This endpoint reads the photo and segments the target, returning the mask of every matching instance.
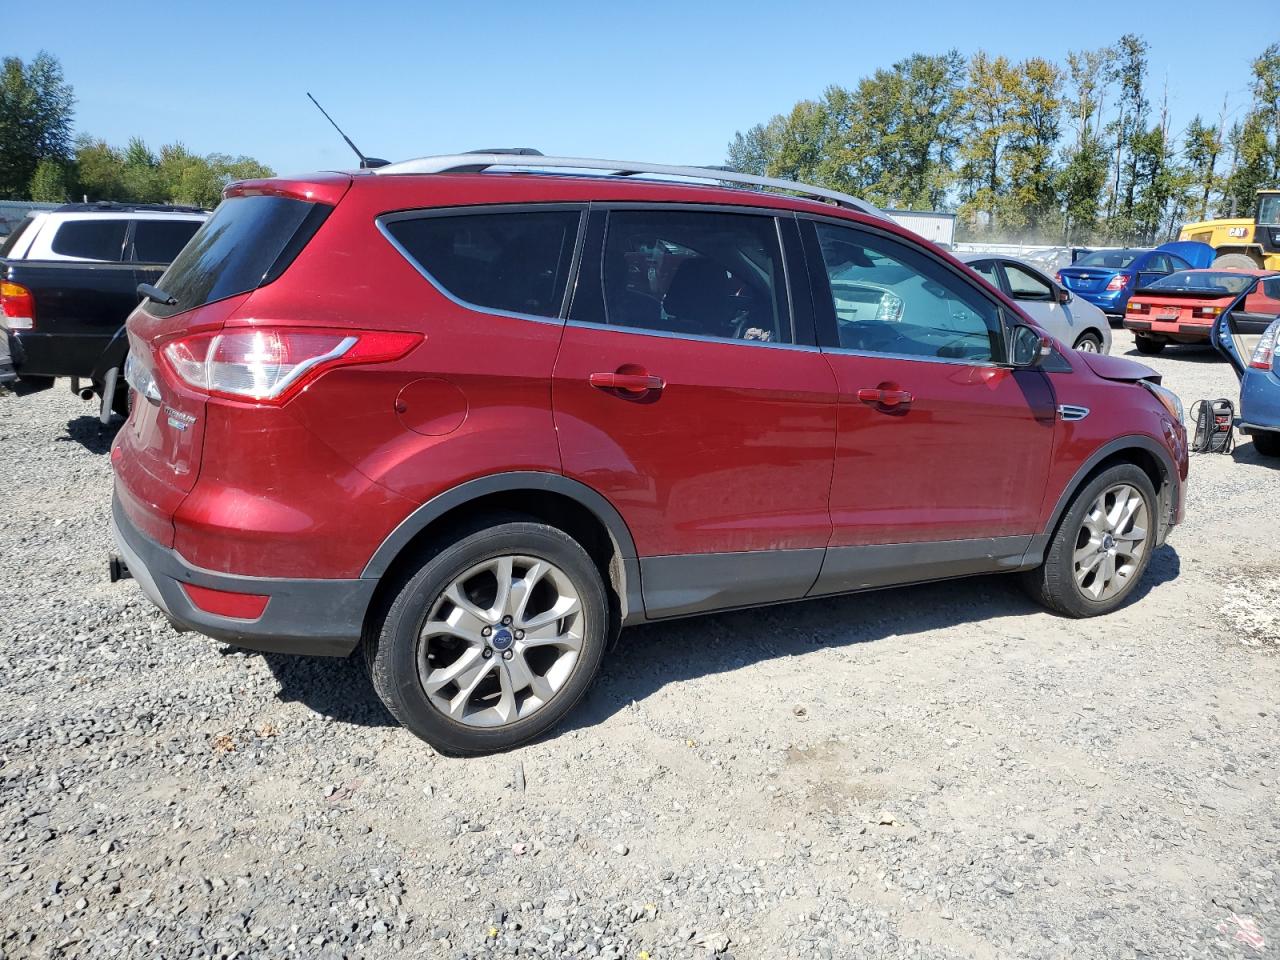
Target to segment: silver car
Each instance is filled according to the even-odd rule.
[[[1074,295],[1035,267],[1014,258],[987,253],[965,253],[958,255],[970,268],[1014,300],[1024,311],[1050,334],[1079,351],[1109,353],[1112,341],[1110,324],[1104,313],[1096,306]]]

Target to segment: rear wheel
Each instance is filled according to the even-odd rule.
[[[598,671],[609,635],[609,610],[602,579],[594,563],[578,543],[556,528],[524,520],[499,521],[470,530],[426,559],[399,587],[377,635],[365,639],[365,656],[374,687],[389,711],[409,730],[442,752],[459,755],[493,752],[515,747],[549,730],[577,704]]]
[[[1262,455],[1270,457],[1280,457],[1280,432],[1256,432],[1251,435],[1253,443],[1258,452]]]
[[[1150,479],[1144,471],[1131,464],[1119,464],[1104,471],[1082,488],[1073,500],[1048,547],[1043,565],[1023,575],[1024,584],[1035,599],[1058,612],[1078,619],[1108,613],[1123,603],[1144,574],[1154,547],[1158,520],[1157,497]]]
[[[1230,253],[1217,256],[1212,264],[1215,269],[1254,270],[1262,268],[1262,264],[1246,254],[1236,253]]]
[[[1086,333],[1077,340],[1074,345],[1074,349],[1079,352],[1100,353],[1102,348],[1102,341],[1096,334]]]
[[[1142,335],[1135,335],[1135,345],[1139,353],[1146,355],[1155,355],[1161,353],[1166,346],[1166,342]]]

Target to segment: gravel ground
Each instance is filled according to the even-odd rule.
[[[390,723],[356,663],[247,654],[171,628],[130,583],[107,583],[110,437],[65,390],[0,401],[2,579],[0,596],[0,957],[537,957],[684,958],[1257,956],[1280,936],[1280,703],[1279,472],[1243,440],[1234,455],[1194,459],[1187,522],[1158,554],[1137,601],[1106,619],[1074,623],[1039,611],[1007,578],[983,578],[713,617],[630,631],[569,728],[513,754],[472,760],[446,760]],[[1175,348],[1151,361],[1185,400],[1238,393],[1234,376],[1205,349]],[[1115,353],[1132,350],[1121,330]]]

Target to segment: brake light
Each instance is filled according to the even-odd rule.
[[[1112,291],[1123,290],[1127,285],[1129,281],[1129,276],[1122,274],[1117,274],[1111,278],[1105,290]]]
[[[1256,346],[1249,363],[1249,368],[1264,370],[1272,370],[1274,366],[1277,341],[1280,337],[1280,321],[1275,321],[1266,330]]]
[[[1222,313],[1222,308],[1218,306],[1212,307],[1194,307],[1192,311],[1193,318],[1208,319],[1214,319]]]
[[[1133,300],[1130,300],[1127,305],[1127,310],[1132,312],[1143,313],[1149,312],[1150,308],[1149,304]]]
[[[35,322],[34,297],[28,288],[20,284],[3,280],[0,284],[0,314],[9,330],[34,330]]]
[[[341,365],[384,363],[402,358],[423,339],[422,334],[384,331],[321,330],[310,328],[259,327],[193,335],[170,342],[160,351],[173,372],[186,384],[213,396],[276,405],[284,404],[322,374]]]
[[[1054,279],[1059,285],[1063,285],[1062,275],[1060,271],[1055,272]]]

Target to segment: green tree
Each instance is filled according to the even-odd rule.
[[[1051,239],[1059,234],[1058,168],[1055,155],[1061,132],[1063,73],[1054,63],[1041,58],[1031,58],[1018,66],[1011,92],[1013,100],[1012,122],[1006,156],[1008,191],[1001,204],[1001,218],[1007,229],[1015,229],[1034,239]]]
[[[1150,105],[1145,94],[1148,43],[1134,33],[1122,36],[1115,49],[1112,77],[1118,84],[1118,115],[1109,128],[1115,139],[1115,165],[1108,210],[1108,231],[1113,239],[1125,240],[1134,234],[1136,228],[1134,210],[1138,185],[1138,154],[1135,148],[1138,140],[1146,131]]]
[[[59,61],[48,53],[40,52],[28,65],[16,57],[6,57],[0,65],[0,198],[24,199],[41,160],[66,160],[69,154],[74,97],[71,86],[65,82]]]
[[[1187,216],[1195,220],[1202,220],[1208,217],[1210,197],[1217,186],[1216,168],[1223,146],[1220,127],[1205,124],[1200,116],[1196,114],[1184,134],[1183,156],[1186,162],[1188,195],[1186,205]]]
[[[1234,126],[1229,139],[1233,154],[1231,169],[1224,185],[1222,206],[1228,214],[1233,208],[1239,216],[1248,216],[1253,209],[1258,188],[1280,186],[1280,43],[1273,43],[1252,63],[1251,104],[1243,123]]]
[[[1074,244],[1089,242],[1096,232],[1109,163],[1103,134],[1103,119],[1110,78],[1113,74],[1114,49],[1105,47],[1097,50],[1070,52],[1067,59],[1067,92],[1063,109],[1074,132],[1074,142],[1065,149],[1057,184],[1064,219],[1062,236],[1065,242]]]
[[[91,201],[106,200],[130,200],[124,180],[124,160],[122,154],[102,140],[83,136],[76,143],[74,166],[75,196],[86,197]]]
[[[69,196],[68,172],[66,166],[58,160],[47,158],[41,160],[38,164],[29,186],[29,195],[32,200],[43,202],[66,202]]]
[[[988,233],[998,232],[1000,201],[1005,192],[1007,181],[1003,162],[1005,151],[1015,131],[1016,92],[1019,84],[1016,68],[1003,56],[992,57],[980,50],[970,61],[961,117],[963,138],[959,153],[961,164],[959,179],[963,200],[959,209],[962,220],[973,229],[981,227]]]

